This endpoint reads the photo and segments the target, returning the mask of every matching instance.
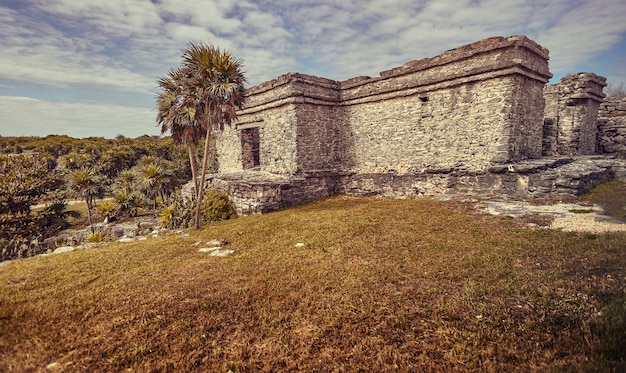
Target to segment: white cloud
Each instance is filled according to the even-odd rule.
[[[122,134],[128,137],[136,137],[145,134],[154,135],[159,133],[155,120],[156,113],[150,109],[133,107],[67,102],[52,102],[23,97],[0,96],[0,136],[20,136],[24,135],[37,136],[45,136],[49,134],[66,134],[73,137],[81,137],[98,136],[112,138],[118,134]]]
[[[584,2],[580,7],[570,9],[557,19],[555,24],[537,37],[537,41],[549,49],[551,53],[551,69],[555,72],[577,72],[573,70],[576,66],[589,60],[600,53],[606,51],[619,42],[626,30],[626,7],[621,1],[609,1]]]
[[[0,79],[4,79],[2,89],[26,92],[20,85],[43,87],[68,97],[73,89],[98,89],[105,102],[120,102],[130,94],[145,97],[135,102],[147,102],[146,95],[152,95],[158,77],[180,62],[180,54],[190,41],[211,42],[243,59],[249,82],[253,85],[293,70],[339,80],[361,75],[374,75],[412,60],[435,56],[447,50],[488,37],[525,34],[551,50],[551,71],[556,74],[579,71],[603,53],[612,49],[626,33],[626,7],[621,0],[347,0],[339,2],[334,0],[165,0],[30,0],[19,4],[20,10],[11,10],[8,5],[0,5]],[[615,79],[625,80],[623,67],[607,65],[605,73]],[[40,97],[36,91],[29,96]]]
[[[150,93],[154,82],[143,75],[129,70],[118,61],[100,53],[101,46],[97,42],[77,36],[68,39],[63,33],[48,25],[37,23],[20,14],[0,8],[1,30],[5,35],[10,34],[12,38],[0,38],[0,47],[3,51],[0,55],[0,77],[14,80],[65,87],[74,84],[94,84],[108,86],[127,91]]]
[[[156,5],[148,0],[133,1],[121,0],[94,0],[86,1],[64,0],[37,0],[35,7],[38,11],[63,17],[64,20],[69,20],[69,27],[88,24],[93,27],[99,32],[104,32],[109,35],[116,35],[122,37],[128,36],[134,33],[151,33],[162,22]]]

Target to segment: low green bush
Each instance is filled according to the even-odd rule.
[[[202,217],[204,222],[227,220],[236,216],[233,204],[226,193],[217,189],[210,189],[205,192],[205,194],[202,205]]]

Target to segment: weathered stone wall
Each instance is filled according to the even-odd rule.
[[[399,174],[410,172],[453,168],[471,170],[484,169],[492,164],[539,157],[541,153],[542,130],[541,125],[541,112],[526,107],[543,107],[542,83],[528,80],[523,77],[504,76],[442,89],[430,91],[425,94],[351,106],[349,116],[354,138],[355,153],[357,157],[357,164],[354,170],[358,173],[371,173],[395,171]]]
[[[614,153],[626,159],[626,97],[620,98],[607,98],[600,106],[598,118],[598,151],[602,153]]]
[[[512,163],[495,165],[486,170],[470,171],[454,169],[444,171],[407,173],[403,175],[388,173],[357,174],[346,177],[344,181],[344,193],[369,196],[382,196],[392,198],[426,197],[435,198],[472,197],[491,198],[504,196],[523,199],[572,197],[580,195],[599,183],[612,179],[626,180],[626,161],[610,157],[596,155],[590,156],[543,158]]]
[[[287,74],[249,89],[247,108],[240,112],[240,119],[235,128],[226,130],[219,138],[220,172],[234,172],[242,169],[241,130],[257,124],[260,128],[260,170],[284,175],[311,172],[351,171],[363,173],[395,171],[401,173],[424,169],[436,169],[454,167],[468,169],[483,169],[494,163],[541,157],[542,128],[540,119],[543,106],[542,87],[550,76],[547,63],[548,51],[525,37],[497,38],[488,39],[448,51],[437,57],[410,62],[400,67],[383,72],[377,78],[361,77],[341,82],[295,73]]]
[[[543,89],[545,82],[527,78],[522,75],[517,75],[508,81],[510,93],[506,97],[510,98],[510,102],[505,101],[503,112],[508,117],[507,126],[503,129],[509,132],[509,156],[506,162],[514,162],[527,159],[534,159],[542,156],[543,129],[542,125],[544,106]]]
[[[339,105],[339,83],[328,79],[295,73],[290,73],[251,88],[247,92],[248,100],[247,107],[239,113],[239,119],[236,126],[225,130],[217,140],[224,144],[217,149],[219,158],[225,160],[220,162],[220,173],[236,172],[242,169],[241,145],[237,145],[241,138],[241,131],[252,126],[259,126],[260,156],[260,170],[283,175],[294,175],[304,172],[320,170],[330,171],[345,168],[345,164],[350,164],[351,147],[349,143],[348,128]]]
[[[524,37],[491,38],[446,52],[437,57],[409,62],[401,67],[382,72],[380,77],[372,78],[361,77],[342,82],[342,97],[354,136],[355,152],[358,160],[354,171],[363,173],[395,171],[401,174],[418,170],[448,168],[483,169],[493,162],[504,162],[541,156],[542,129],[540,124],[543,105],[542,87],[550,76],[547,63],[548,51]]]
[[[546,87],[544,93],[547,104],[544,119],[544,137],[543,154],[547,156],[560,155],[591,155],[596,153],[598,118],[598,109],[604,97],[602,91],[606,83],[606,79],[591,73],[575,73],[563,77],[559,83]]]
[[[360,195],[377,195],[397,198],[456,195],[488,196],[504,194],[524,198],[579,194],[597,182],[626,175],[626,162],[592,158],[578,160],[561,156],[596,153],[596,112],[602,97],[603,78],[587,72],[564,77],[558,85],[543,87],[551,75],[548,69],[548,51],[525,37],[516,37],[492,38],[448,51],[436,57],[410,62],[374,77],[358,77],[342,82],[296,73],[289,73],[249,89],[247,108],[240,111],[238,124],[220,134],[217,143],[220,165],[218,174],[210,176],[212,185],[228,191],[240,214],[264,212],[305,202],[341,192]],[[616,128],[616,121],[606,119],[597,148],[617,149],[612,143],[623,141],[621,129]],[[257,161],[248,149],[259,150],[257,171],[239,172]],[[606,106],[607,117],[613,118],[623,105]]]
[[[551,85],[546,85],[543,92],[545,104],[543,124],[542,156],[553,156],[557,155],[558,131],[559,103],[559,84],[553,84]]]
[[[225,191],[235,206],[235,212],[239,215],[245,215],[263,213],[315,200],[339,193],[342,189],[342,180],[340,176],[287,177],[262,171],[260,172],[239,172],[224,174],[217,174],[209,175],[208,180],[209,187]]]
[[[298,165],[296,136],[297,130],[297,118],[296,107],[292,102],[264,109],[261,117],[255,112],[240,115],[237,124],[225,129],[222,133],[217,134],[217,148],[220,173],[237,172],[243,170],[242,141],[242,129],[257,126],[259,130],[259,152],[260,170],[283,175],[291,175],[297,171]]]

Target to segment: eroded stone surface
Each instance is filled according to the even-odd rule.
[[[574,73],[563,77],[559,83],[545,87],[544,95],[546,100],[546,107],[544,113],[543,156],[553,156],[591,155],[597,153],[598,121],[598,110],[604,98],[603,89],[606,85],[606,79],[593,73]]]
[[[602,103],[599,110],[598,126],[598,146],[599,152],[606,153],[613,153],[619,155],[623,158],[626,158],[626,97],[620,98],[608,98]]]
[[[561,229],[566,231],[593,232],[599,233],[606,232],[626,231],[626,223],[617,219],[604,215],[603,210],[600,206],[593,204],[586,203],[582,204],[574,203],[561,203],[546,205],[535,205],[527,202],[519,201],[483,201],[476,204],[476,208],[487,213],[494,215],[504,215],[516,218],[531,215],[543,215],[548,216],[554,219],[548,228]]]
[[[481,198],[502,195],[524,198],[575,196],[606,180],[626,177],[624,161],[614,157],[590,158],[602,148],[617,149],[614,140],[621,141],[612,123],[599,132],[597,112],[604,95],[605,78],[589,73],[570,74],[555,85],[543,88],[551,75],[548,69],[548,51],[526,37],[491,38],[450,50],[438,56],[410,62],[380,73],[378,77],[358,77],[341,82],[299,73],[289,73],[247,89],[247,107],[240,111],[238,123],[218,134],[216,143],[220,162],[219,173],[209,176],[209,186],[225,190],[233,201],[238,214],[264,213],[340,193],[398,198],[421,197],[447,198],[473,196]],[[616,104],[605,109],[615,114],[624,105]],[[599,146],[597,136],[611,138]]]

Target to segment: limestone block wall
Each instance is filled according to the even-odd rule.
[[[326,172],[338,172],[346,169],[353,161],[353,150],[349,124],[345,115],[345,111],[341,105],[340,88],[340,83],[332,80],[301,74],[296,74],[292,82],[297,102],[297,142],[298,174]]]
[[[596,154],[598,115],[598,109],[604,97],[602,91],[606,83],[606,79],[591,73],[574,73],[564,77],[555,85],[547,87],[545,98],[549,103],[544,118],[544,141],[543,154],[548,156],[557,155],[589,155]]]
[[[291,75],[287,74],[277,79],[260,84],[247,90],[247,107],[240,112],[236,124],[217,135],[217,149],[220,173],[237,172],[243,170],[242,137],[242,131],[246,129],[258,128],[260,170],[278,174],[290,175],[296,172],[298,168],[297,147],[297,122],[296,103]]]
[[[357,162],[354,169],[357,173],[379,173],[393,170],[400,174],[431,169],[439,169],[455,167],[470,169],[480,168],[494,160],[506,161],[508,157],[508,134],[503,132],[502,123],[506,122],[506,116],[501,111],[504,106],[504,98],[501,92],[507,87],[505,79],[495,79],[488,81],[478,82],[428,92],[422,96],[401,97],[390,100],[366,103],[349,107],[349,116],[354,138],[354,145]],[[490,102],[491,111],[479,103]]]
[[[559,87],[557,83],[552,85],[546,85],[543,92],[545,104],[543,124],[542,156],[552,156],[557,155],[558,133],[559,101]]]
[[[626,159],[626,96],[619,98],[607,98],[600,106],[598,117],[598,150],[602,153],[614,153]]]
[[[507,123],[503,130],[510,134],[508,143],[509,149],[507,162],[515,162],[523,160],[539,158],[542,156],[543,136],[543,125],[542,127],[544,106],[543,89],[545,82],[541,82],[533,79],[529,79],[522,75],[517,75],[506,81],[509,85],[507,99],[501,113],[506,115]],[[501,157],[492,161],[500,160],[503,157]]]
[[[491,163],[502,163],[540,157],[542,146],[543,85],[551,76],[548,69],[548,51],[524,36],[490,38],[448,51],[436,57],[409,62],[400,67],[385,71],[376,77],[358,77],[342,82],[296,73],[287,74],[249,89],[247,107],[239,113],[239,121],[235,126],[224,131],[218,139],[219,173],[240,171],[251,157],[242,157],[242,132],[258,126],[259,150],[259,170],[284,175],[304,175],[322,172],[383,173],[391,172],[400,174],[449,169],[466,170],[486,169]]]
[[[242,129],[257,127],[259,132],[259,150],[260,170],[266,171],[278,174],[293,174],[297,170],[296,133],[296,112],[294,104],[288,104],[280,107],[265,109],[262,118],[241,115],[238,123],[218,134],[216,143],[217,147],[219,167],[219,173],[235,172],[243,170],[242,137]]]
[[[354,148],[352,140],[351,128],[342,107],[325,105],[301,104],[298,109],[297,151],[298,155],[298,170],[305,173],[320,172],[342,172],[354,164]]]
[[[401,67],[382,72],[380,77],[372,78],[361,77],[342,82],[342,105],[346,106],[354,138],[356,161],[355,171],[360,173],[385,172],[391,170],[400,173],[455,167],[461,169],[484,169],[491,164],[540,157],[542,140],[543,86],[550,76],[547,63],[548,51],[525,37],[489,38],[488,39],[449,51],[437,57],[407,63]]]

